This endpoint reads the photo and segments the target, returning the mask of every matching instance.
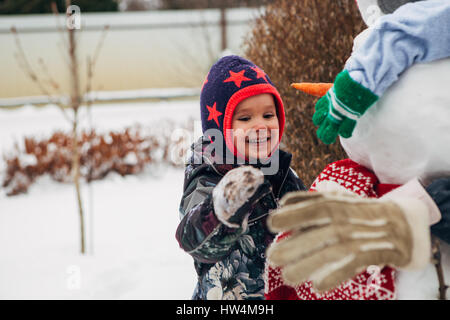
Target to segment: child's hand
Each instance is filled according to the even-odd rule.
[[[261,198],[271,191],[271,187],[269,182],[265,182],[264,175],[261,170],[255,168],[250,166],[242,166],[229,171],[220,181],[213,191],[213,202],[216,215],[220,221],[229,227],[234,228],[240,227],[245,224],[251,212],[251,206]]]

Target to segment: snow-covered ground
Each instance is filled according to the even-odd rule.
[[[190,299],[196,280],[196,276],[191,257],[180,249],[175,238],[175,231],[179,221],[178,206],[182,190],[183,170],[166,167],[160,167],[137,176],[122,177],[117,175],[109,175],[105,180],[93,182],[90,187],[83,185],[83,192],[85,204],[89,254],[83,257],[79,253],[79,223],[73,186],[55,182],[45,177],[38,180],[25,195],[7,197],[0,191],[0,299]],[[152,103],[130,103],[118,105],[101,105],[93,108],[92,117],[94,127],[100,130],[117,130],[137,124],[145,126],[161,123],[166,118],[178,123],[185,122],[188,118],[199,119],[198,102],[193,100]],[[22,136],[45,136],[58,129],[69,131],[69,125],[55,106],[39,109],[28,106],[14,111],[0,110],[0,153],[8,152]]]
[[[74,189],[71,185],[57,183],[44,177],[31,186],[27,194],[7,198],[0,187],[0,299],[190,299],[196,282],[196,276],[191,257],[180,249],[175,238],[175,231],[179,222],[178,206],[182,191],[183,169],[160,167],[148,170],[140,175],[123,177],[110,174],[106,179],[82,186],[86,213],[88,256],[79,255],[79,225]],[[133,103],[95,106],[92,111],[92,126],[100,131],[118,130],[138,124],[142,126],[158,129],[168,120],[183,124],[189,119],[195,122],[194,127],[199,127],[198,100],[180,100],[176,101],[153,103]],[[37,108],[27,106],[13,111],[0,110],[0,153],[8,152],[24,136],[47,136],[56,130],[70,130],[70,126],[56,107]],[[431,299],[437,296],[437,283],[435,269],[431,265],[425,270],[402,275],[403,284],[399,286],[401,297],[411,299]],[[450,261],[450,246],[444,246],[443,258],[446,280],[450,279]],[[0,178],[4,169],[0,164]],[[199,134],[191,132],[192,138]],[[82,118],[87,118],[83,111]]]

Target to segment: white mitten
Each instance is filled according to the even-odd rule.
[[[261,170],[255,168],[250,166],[242,166],[229,171],[220,181],[213,191],[213,203],[215,212],[218,219],[227,226],[233,228],[237,228],[247,221],[252,204],[270,191],[270,183],[264,181],[264,175]]]

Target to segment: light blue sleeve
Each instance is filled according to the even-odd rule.
[[[345,67],[352,79],[369,89],[380,97],[398,78],[401,74],[413,64],[438,60],[450,56],[450,0],[429,0],[407,4],[400,8],[392,14],[381,17],[370,29],[370,34],[361,46],[355,50],[347,61]]]

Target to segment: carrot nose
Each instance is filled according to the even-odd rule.
[[[321,97],[325,95],[329,89],[333,86],[333,83],[308,83],[305,82],[301,83],[295,83],[291,84],[292,87],[303,92],[317,97]]]

